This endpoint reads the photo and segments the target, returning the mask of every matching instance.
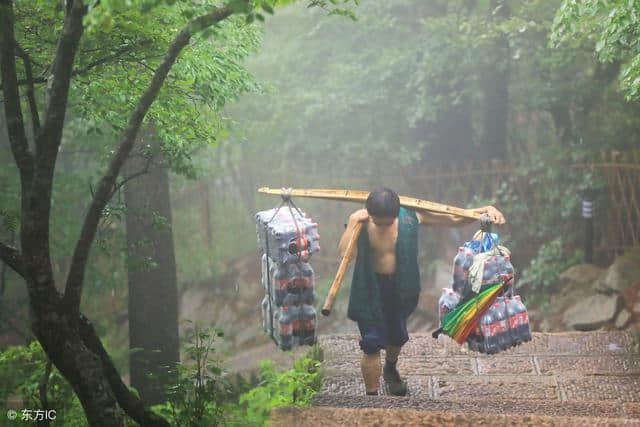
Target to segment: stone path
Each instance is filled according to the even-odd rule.
[[[316,412],[332,408],[367,408],[367,416],[377,413],[372,409],[399,411],[404,416],[417,411],[423,421],[431,417],[437,425],[450,417],[454,425],[466,417],[470,423],[479,422],[493,415],[507,423],[589,425],[593,423],[609,425],[627,424],[640,425],[640,356],[630,333],[615,332],[535,333],[531,341],[496,355],[485,355],[470,351],[444,336],[435,341],[429,334],[411,334],[411,340],[403,348],[398,365],[401,375],[408,379],[409,395],[405,397],[386,396],[381,383],[382,396],[364,396],[364,386],[360,371],[360,353],[357,335],[321,335],[319,341],[325,352],[325,380],[322,392],[315,397]],[[304,423],[306,414],[317,421],[312,409],[299,411],[295,416],[300,425],[313,425]],[[349,414],[350,424],[369,425],[357,421],[359,411],[345,410],[343,414]],[[281,411],[273,419],[278,426],[278,416],[290,416],[291,412]],[[342,424],[338,419],[341,411],[334,409],[335,425]],[[381,425],[396,425],[385,421]]]

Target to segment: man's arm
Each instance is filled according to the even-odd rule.
[[[349,241],[354,231],[355,226],[359,222],[364,222],[368,221],[369,216],[366,209],[361,209],[356,211],[350,215],[348,224],[341,238],[338,246],[338,250],[340,258],[344,257],[347,247]],[[357,253],[357,245],[354,251],[354,257]]]
[[[457,216],[452,214],[447,214],[428,212],[416,212],[420,224],[447,227],[461,227],[472,223],[476,221],[476,219]],[[501,225],[506,222],[503,214],[494,207],[492,206],[486,206],[472,209],[469,210],[479,214],[488,214],[493,224]]]

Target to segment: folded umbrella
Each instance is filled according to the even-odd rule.
[[[437,338],[440,333],[444,333],[460,344],[464,343],[470,334],[478,325],[482,316],[489,308],[493,303],[504,287],[504,282],[499,282],[488,286],[488,288],[478,294],[478,295],[460,303],[452,310],[445,315],[442,321],[442,327],[432,333],[432,337]]]

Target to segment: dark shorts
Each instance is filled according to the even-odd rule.
[[[369,354],[377,353],[380,349],[385,349],[388,345],[401,347],[409,340],[406,324],[406,318],[400,315],[393,302],[393,288],[395,285],[395,279],[394,275],[385,275],[376,273],[377,279],[380,287],[384,320],[379,323],[368,323],[358,322],[358,326],[361,335],[360,346],[364,353]]]

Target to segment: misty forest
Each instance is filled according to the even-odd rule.
[[[454,393],[466,389],[473,398],[497,401],[505,383],[520,387],[495,405],[503,412],[536,413],[526,402],[537,399],[565,416],[586,416],[589,404],[611,419],[637,419],[640,409],[640,2],[623,0],[0,0],[0,425],[138,426],[366,425],[357,409],[342,420],[337,406],[401,409],[475,414]],[[360,368],[360,330],[348,316],[353,266],[347,270],[329,316],[320,314],[342,260],[338,245],[352,216],[365,202],[298,197],[294,189],[380,190],[471,211],[489,205],[503,213],[506,224],[488,226],[510,252],[511,289],[526,306],[532,341],[494,355],[473,352],[470,344],[430,336],[442,323],[443,288],[451,288],[457,257],[482,225],[474,219],[453,227],[432,223],[420,228],[417,255],[420,291],[416,308],[406,321],[410,339],[398,365],[415,405],[389,396],[366,396]],[[286,349],[280,329],[287,303],[271,299],[274,283],[260,220],[277,207],[282,217],[301,211],[317,224],[316,247],[309,249],[310,289],[297,327],[308,333]],[[491,369],[501,370],[503,385],[492,391]],[[583,360],[589,378],[567,372]],[[618,384],[599,394],[598,380]],[[428,425],[456,425],[445,417]],[[566,354],[557,367],[549,354]],[[258,193],[264,186],[286,195]]]

